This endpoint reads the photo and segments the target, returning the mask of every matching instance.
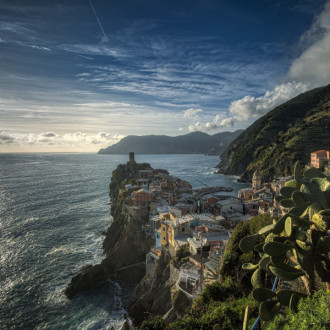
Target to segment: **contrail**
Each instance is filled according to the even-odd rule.
[[[106,41],[108,42],[108,38],[107,38],[103,28],[99,19],[93,6],[91,2],[91,0],[89,0],[90,5],[94,13],[98,23],[102,32],[104,36]]]

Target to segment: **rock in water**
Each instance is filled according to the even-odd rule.
[[[96,284],[109,278],[109,274],[104,266],[100,264],[94,266],[92,265],[88,265],[83,267],[73,276],[66,289],[65,294],[68,298],[72,298],[76,294],[79,292],[84,291],[92,287]]]

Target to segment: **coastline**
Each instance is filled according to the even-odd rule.
[[[150,219],[150,211],[154,215],[165,207],[164,211],[171,207],[175,207],[180,219],[182,214],[183,223],[190,224],[194,217],[190,213],[195,214],[198,210],[198,202],[205,196],[219,192],[231,193],[234,188],[222,185],[201,187],[193,190],[191,183],[175,176],[171,176],[167,170],[151,168],[150,163],[135,163],[134,154],[130,154],[130,158],[127,164],[120,164],[112,173],[110,185],[110,201],[112,221],[105,233],[103,244],[104,259],[98,265],[89,265],[82,268],[72,277],[65,292],[68,298],[74,297],[77,293],[93,287],[100,282],[110,279],[116,282],[120,288],[120,297],[123,308],[127,313],[123,314],[126,326],[131,322],[136,326],[140,325],[149,315],[164,315],[167,321],[183,318],[183,312],[192,302],[192,297],[178,290],[185,298],[181,297],[179,305],[173,305],[172,296],[175,291],[180,270],[174,267],[171,261],[175,256],[176,250],[180,248],[167,244],[155,247],[155,230],[161,226],[161,218],[160,214],[156,227]],[[214,240],[220,246],[224,236],[220,233],[226,229],[221,226],[213,229],[214,222],[220,221],[214,214],[213,218],[202,220],[211,222],[210,229],[221,232],[217,234],[210,234],[210,239]],[[147,180],[154,192],[140,185]],[[135,198],[141,194],[149,194],[148,200]],[[156,255],[152,254],[151,248],[159,249]],[[191,231],[187,229],[185,238],[190,237]],[[222,199],[215,197],[212,203]],[[207,211],[203,205],[203,213]],[[211,250],[211,255],[215,251]],[[182,198],[186,199],[183,203]]]

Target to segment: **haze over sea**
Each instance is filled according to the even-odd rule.
[[[63,290],[74,272],[84,265],[98,263],[102,258],[102,233],[110,224],[108,188],[112,172],[119,163],[126,163],[128,156],[118,155],[73,154],[47,154],[0,154],[0,328],[29,329],[33,328],[46,329],[96,329],[113,327],[118,330],[124,321],[120,318],[124,311],[120,298],[120,288],[116,283],[109,281],[71,300],[66,299]],[[238,189],[247,186],[235,182],[233,177],[212,174],[220,158],[215,156],[193,155],[136,155],[136,162],[149,162],[153,168],[165,168],[172,174],[188,181],[196,188],[205,186],[226,185],[233,186],[235,196]]]

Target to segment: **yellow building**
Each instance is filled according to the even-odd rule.
[[[162,246],[166,246],[168,243],[168,226],[166,222],[164,220],[161,224],[161,244]]]
[[[161,241],[162,245],[170,244],[175,250],[182,244],[186,241],[185,236],[190,236],[190,222],[195,218],[190,215],[186,215],[177,219],[174,214],[169,213],[169,218],[163,218],[161,225]]]

